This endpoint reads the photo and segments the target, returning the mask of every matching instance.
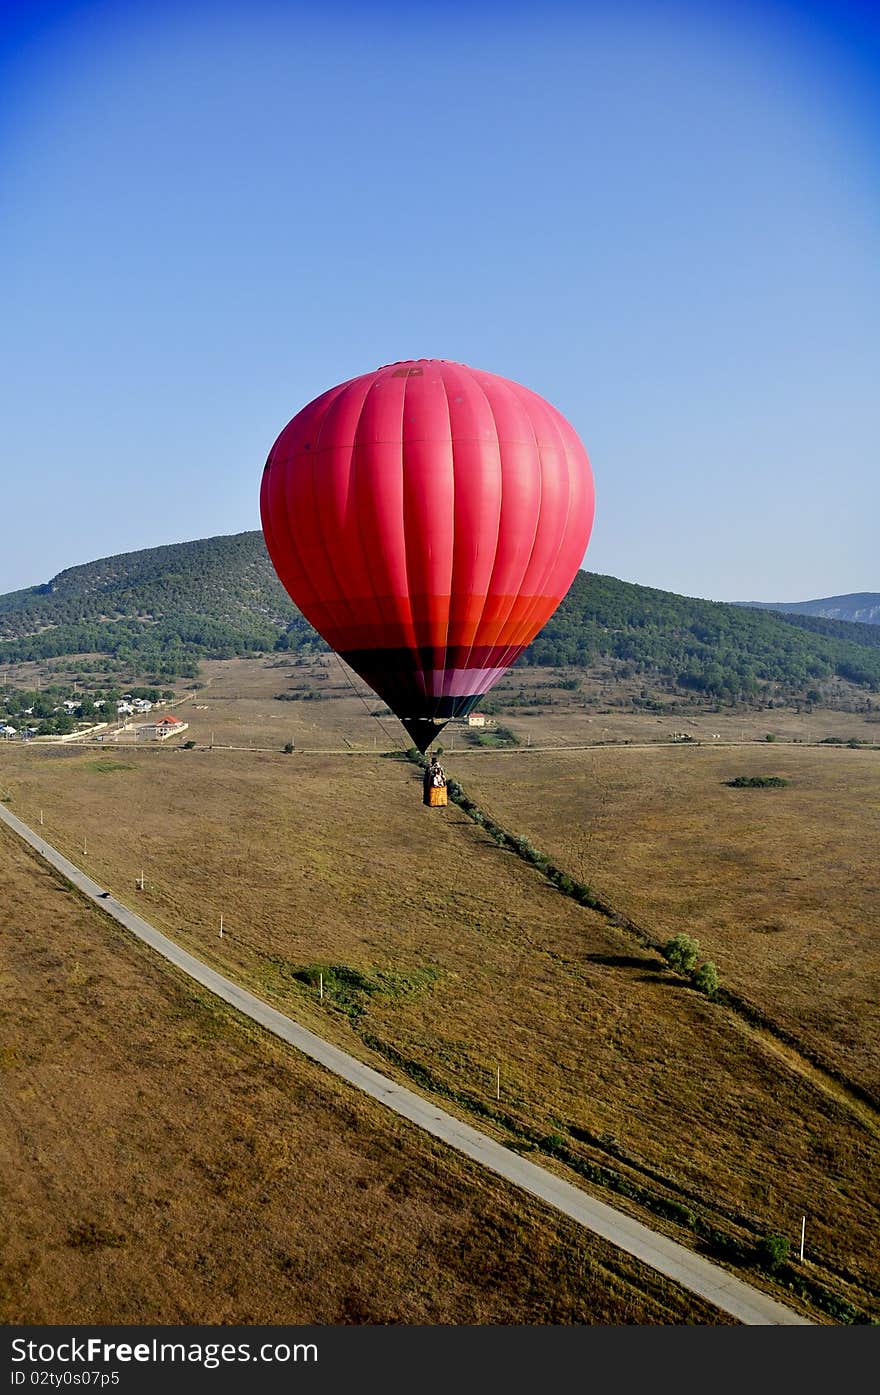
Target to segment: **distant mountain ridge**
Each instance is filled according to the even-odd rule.
[[[200,660],[283,650],[308,654],[327,647],[292,603],[275,575],[261,532],[251,531],[116,555],[65,570],[45,584],[0,596],[0,664],[83,656],[82,671],[144,674],[160,679],[196,675]],[[525,664],[589,666],[603,659],[622,677],[643,674],[648,681],[727,702],[781,695],[813,702],[821,699],[820,685],[843,682],[880,693],[880,626],[689,598],[580,570],[560,606],[520,661]]]
[[[740,606],[757,609],[772,610],[787,614],[798,614],[853,623],[880,625],[880,593],[853,593],[844,595],[791,603],[750,601],[733,603]]]

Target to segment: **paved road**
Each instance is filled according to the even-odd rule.
[[[538,1198],[746,1325],[812,1325],[805,1319],[700,1256],[593,1197],[442,1110],[431,1101],[402,1086],[303,1027],[189,953],[114,898],[0,803],[0,819],[68,880],[129,931],[208,990],[316,1062],[451,1147]]]

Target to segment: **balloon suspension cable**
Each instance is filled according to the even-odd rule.
[[[358,690],[353,681],[347,666],[336,651],[331,651],[339,664],[341,670],[353,692],[361,701],[369,716],[378,723],[392,747],[402,751],[406,749],[400,737],[388,731],[381,719],[370,707],[362,691]]]

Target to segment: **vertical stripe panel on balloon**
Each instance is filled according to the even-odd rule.
[[[521,395],[531,402],[538,438],[541,442],[541,467],[546,487],[551,479],[557,483],[556,498],[547,500],[548,507],[541,515],[541,533],[552,541],[552,547],[546,550],[547,564],[542,573],[530,577],[523,589],[525,598],[532,594],[534,600],[524,613],[522,624],[511,631],[507,637],[512,647],[527,645],[544,625],[568,590],[584,555],[592,526],[592,478],[588,458],[576,434],[557,410],[526,389],[517,388]]]
[[[281,431],[271,453],[272,464],[265,483],[266,512],[271,526],[265,534],[273,564],[287,590],[296,596],[296,602],[302,614],[327,639],[327,625],[336,631],[349,610],[337,593],[320,584],[326,570],[326,564],[313,571],[305,546],[306,532],[295,502],[301,495],[294,487],[293,476],[298,473],[310,475],[312,451],[316,448],[325,414],[335,400],[345,391],[347,383],[331,388],[301,410]]]
[[[533,432],[523,406],[501,379],[486,374],[479,376],[492,406],[501,452],[502,489],[498,544],[487,603],[476,640],[477,645],[497,646],[500,633],[520,588],[535,536],[540,505],[540,480]]]
[[[567,446],[566,453],[570,472],[572,495],[571,517],[572,522],[560,553],[559,564],[560,569],[573,576],[582,565],[592,531],[595,506],[593,477],[588,465],[584,469],[585,453],[578,441]]]
[[[407,378],[403,423],[405,537],[410,597],[422,669],[427,673],[434,670],[437,650],[445,650],[448,629],[453,557],[454,501],[453,459],[445,388],[439,374]]]
[[[289,482],[292,466],[281,447],[276,447],[270,468],[264,479],[266,512],[272,523],[271,533],[267,535],[267,545],[271,550],[272,561],[283,583],[290,593],[295,595],[298,608],[315,627],[327,623],[326,603],[321,597],[303,559],[299,543],[300,521],[291,510]]]
[[[443,695],[460,695],[464,690],[473,691],[480,678],[467,676],[474,660],[474,654],[491,590],[491,580],[498,550],[502,492],[501,454],[494,414],[480,374],[459,365],[444,365],[456,454],[456,549],[449,644],[455,656],[447,665],[440,685]],[[459,576],[465,594],[458,599]],[[467,447],[475,442],[478,448],[472,454]]]
[[[321,483],[316,477],[319,456],[310,451],[298,458],[286,472],[286,494],[288,513],[296,530],[299,553],[310,584],[319,599],[320,612],[326,616],[325,624],[319,626],[309,612],[304,612],[333,648],[345,647],[345,639],[355,625],[356,620],[331,561],[332,539],[325,538],[319,504]]]
[[[455,365],[444,365],[444,375],[449,403],[455,482],[454,546],[448,648],[458,654],[471,649],[475,641],[491,579],[497,545],[501,506],[501,460],[494,418],[487,396],[470,374],[466,375]],[[446,663],[447,676],[442,685],[443,695],[450,694],[456,667]]]
[[[380,626],[368,640],[371,647],[416,649],[416,637],[409,597],[404,520],[404,495],[402,453],[402,420],[405,380],[386,375],[365,403],[354,458],[355,503],[362,521],[363,536],[367,539],[368,565],[380,615]]]
[[[536,543],[521,589],[519,603],[512,613],[498,641],[507,646],[510,657],[528,644],[552,612],[569,584],[565,581],[560,590],[558,563],[561,539],[568,525],[571,500],[569,468],[563,445],[551,416],[552,409],[540,399],[529,393],[526,401],[536,438],[538,462],[542,483],[542,497]]]
[[[318,522],[317,538],[323,545],[336,593],[345,598],[348,614],[344,626],[335,633],[332,647],[345,650],[354,647],[363,631],[376,613],[364,562],[357,517],[350,509],[349,490],[351,471],[351,447],[364,401],[370,389],[373,375],[363,375],[348,383],[340,394],[330,403],[321,423],[312,452],[312,475],[314,503]]]

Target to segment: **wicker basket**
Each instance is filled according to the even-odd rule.
[[[427,802],[430,807],[445,807],[448,803],[447,787],[445,786],[430,786],[428,792],[428,798]]]

